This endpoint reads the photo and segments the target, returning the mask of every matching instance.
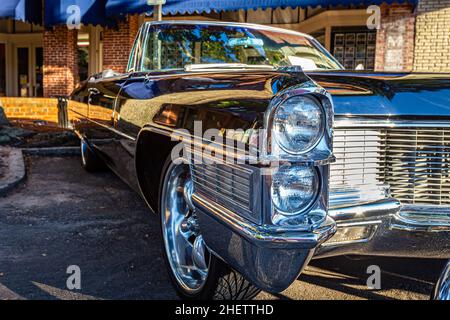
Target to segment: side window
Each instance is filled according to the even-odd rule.
[[[194,47],[195,43],[187,37],[181,40],[177,37],[178,30],[169,30],[171,29],[157,30],[155,29],[148,33],[143,50],[144,57],[142,63],[142,70],[148,71],[153,70],[176,69],[184,68],[186,64],[194,63],[195,60],[194,55]]]

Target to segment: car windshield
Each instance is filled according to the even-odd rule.
[[[248,26],[234,25],[196,24],[175,24],[155,24],[149,26],[149,30],[143,44],[143,55],[139,70],[146,71],[181,69],[191,70],[221,68],[246,68],[293,66],[301,66],[303,70],[335,70],[343,68],[316,40],[289,31],[285,32],[270,28],[256,28]]]

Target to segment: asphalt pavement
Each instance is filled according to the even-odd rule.
[[[168,279],[162,256],[162,248],[157,217],[146,206],[141,198],[111,172],[89,174],[81,169],[78,157],[27,157],[27,179],[21,186],[0,199],[0,299],[178,299]],[[428,299],[434,283],[444,262],[437,260],[386,258],[339,257],[313,261],[296,282],[280,294],[260,293],[256,299]],[[381,290],[371,290],[366,287],[367,269],[371,265],[378,265],[381,271]],[[67,280],[70,275],[67,271],[70,266],[79,266],[81,273],[81,289],[68,290]]]

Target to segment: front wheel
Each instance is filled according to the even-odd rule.
[[[191,198],[193,186],[188,165],[184,164],[175,164],[168,160],[161,188],[160,205],[161,224],[164,249],[164,254],[170,277],[180,297],[186,299],[242,300],[254,298],[260,291],[222,261],[209,252],[203,240]]]

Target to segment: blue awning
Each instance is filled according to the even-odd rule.
[[[80,18],[80,22],[86,25],[90,24],[97,25],[110,25],[114,24],[114,19],[108,19],[105,12],[105,8],[107,0],[45,0],[45,25],[50,26],[66,24],[68,21],[73,22],[73,16],[78,13],[75,8],[79,8]],[[124,2],[130,2],[129,0]]]
[[[42,8],[43,2],[45,7],[45,26],[64,25],[74,15],[73,6],[78,6],[80,13],[80,22],[84,24],[103,25],[114,25],[116,22],[115,18],[123,16],[127,14],[140,14],[144,13],[151,14],[153,10],[153,6],[149,6],[146,0],[2,0],[2,4],[0,7],[0,18],[9,18],[42,24]],[[168,0],[163,7],[163,14],[185,14],[217,12],[243,9],[276,8],[318,6],[361,4],[366,5],[397,2],[394,0]],[[409,2],[415,4],[417,0],[399,0],[398,2]]]
[[[385,3],[389,4],[395,2],[405,3],[406,2],[415,4],[418,0],[325,0],[225,0],[167,0],[163,7],[163,14],[189,14],[207,12],[205,13],[238,10],[242,9],[246,10],[262,8],[261,9],[271,8],[302,7],[312,6],[311,7],[321,6],[325,7],[329,6],[344,5],[371,5]],[[106,16],[118,16],[127,14],[146,13],[151,13],[154,7],[147,5],[147,0],[107,0],[106,7]]]
[[[148,13],[153,10],[153,6],[149,6],[147,3],[147,0],[136,0],[132,1],[116,0],[106,0],[106,14],[109,16],[118,16],[126,14],[135,14]]]
[[[34,0],[2,0],[2,3],[0,7],[0,18],[7,18],[41,24],[42,22],[42,2]]]

